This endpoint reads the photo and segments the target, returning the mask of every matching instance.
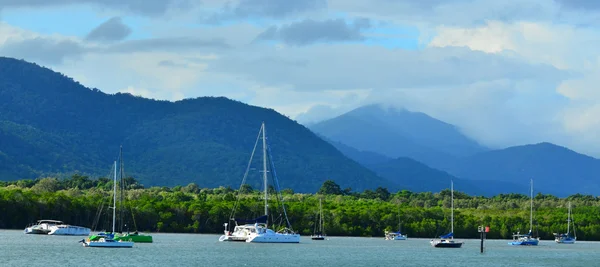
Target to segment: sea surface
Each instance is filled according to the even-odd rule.
[[[27,235],[15,230],[0,230],[0,266],[244,266],[370,266],[509,266],[600,266],[600,242],[578,242],[572,245],[557,244],[552,241],[541,241],[538,247],[514,247],[507,244],[508,240],[486,240],[484,253],[480,254],[480,241],[472,239],[462,240],[466,242],[461,249],[444,249],[431,247],[428,239],[410,238],[404,241],[387,241],[382,238],[330,237],[324,241],[315,241],[303,236],[300,244],[263,244],[218,242],[218,235],[193,234],[153,234],[154,244],[135,244],[133,248],[87,248],[77,242],[84,237],[36,235]]]

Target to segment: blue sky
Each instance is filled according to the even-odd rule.
[[[152,98],[169,100],[205,96],[224,96],[251,104],[272,108],[305,124],[330,118],[366,104],[384,103],[419,111],[458,126],[463,132],[485,145],[499,147],[549,141],[600,157],[600,93],[599,89],[600,52],[596,47],[600,38],[599,23],[600,8],[594,1],[540,0],[503,1],[471,0],[428,1],[388,0],[311,0],[297,1],[261,0],[204,1],[174,0],[121,1],[89,0],[76,1],[0,0],[0,55],[25,59],[64,73],[86,85],[108,93],[125,92]]]

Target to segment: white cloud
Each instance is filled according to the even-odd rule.
[[[600,40],[597,17],[600,9],[589,8],[582,10],[577,5],[549,0],[524,0],[490,1],[486,0],[422,1],[394,0],[343,0],[313,1],[314,5],[282,6],[280,1],[252,0],[262,5],[238,5],[241,1],[235,1],[221,14],[222,1],[204,0],[203,10],[194,7],[184,11],[174,4],[187,2],[179,0],[153,4],[149,7],[119,3],[103,4],[99,1],[88,0],[89,5],[106,7],[103,16],[110,17],[120,15],[126,20],[128,12],[150,16],[144,23],[150,37],[143,39],[132,38],[140,25],[128,24],[134,30],[126,42],[116,38],[112,44],[91,43],[71,36],[45,35],[20,29],[0,22],[0,53],[36,61],[73,77],[89,87],[96,87],[108,93],[125,92],[158,99],[177,100],[185,97],[225,96],[255,105],[269,107],[306,123],[332,117],[364,104],[385,102],[424,112],[459,126],[469,135],[487,145],[498,147],[527,143],[551,141],[600,156],[600,144],[592,139],[600,134],[599,94],[600,50],[595,49]],[[296,25],[303,21],[351,21],[359,17],[366,17],[373,22],[352,44],[303,42],[303,46],[293,46],[283,38],[271,38],[266,42],[253,42],[259,34],[273,26]],[[424,47],[417,50],[391,49],[378,45],[360,43],[361,39],[376,36],[381,39],[392,34],[377,29],[378,25],[399,25],[419,28],[419,40]],[[202,24],[202,18],[220,13],[218,28]],[[72,0],[60,0],[60,5],[73,4]],[[246,11],[236,14],[236,7],[245,7]],[[252,17],[243,23],[237,20]],[[331,40],[319,35],[319,40]],[[120,6],[124,11],[113,11]]]

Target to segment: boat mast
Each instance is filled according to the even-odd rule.
[[[267,160],[266,139],[266,131],[265,124],[263,121],[262,126],[262,131],[263,151],[263,175],[264,189],[265,213],[268,216],[268,198],[267,200],[268,195],[267,176]],[[267,218],[267,223],[268,221],[268,217]]]
[[[532,225],[533,203],[533,181],[531,178],[530,183],[530,230],[529,232],[533,234],[532,229]]]
[[[454,207],[453,200],[453,182],[451,179],[451,229],[452,237],[451,237],[453,240],[453,225],[454,215],[453,211]]]
[[[115,229],[116,211],[116,190],[117,172],[117,161],[115,161],[114,164],[114,170],[113,189],[113,211],[112,230],[113,235],[115,233]]]
[[[571,203],[569,200],[568,207],[568,225],[567,236],[569,235],[570,229],[571,213]]]
[[[119,213],[119,219],[120,217],[119,224],[119,232],[123,232],[124,216],[124,206],[123,208],[124,191],[125,187],[123,177],[123,167],[122,148],[122,144],[120,147],[120,152],[119,156],[120,162],[119,170],[120,176],[120,193],[119,208],[120,206]]]
[[[321,199],[319,199],[319,203],[320,203],[319,207],[320,219],[319,226],[320,224],[320,232],[319,234],[323,235],[323,227],[322,218],[323,220],[322,206]]]

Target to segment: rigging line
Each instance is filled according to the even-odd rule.
[[[100,221],[100,217],[102,216],[102,212],[104,207],[105,201],[106,200],[104,195],[103,194],[105,192],[101,191],[100,194],[101,195],[102,195],[102,200],[97,210],[96,216],[92,225],[92,227],[94,230],[95,231],[99,225]],[[108,173],[107,177],[110,177],[112,172],[112,170]]]
[[[274,164],[272,157],[270,146],[271,145],[267,144],[268,155],[271,166],[272,171],[275,182],[276,189],[276,193],[277,197],[281,199],[281,204],[285,217],[287,223],[287,227],[291,230],[293,230],[288,218],[284,203],[283,198],[280,192],[280,189],[276,172]]]
[[[122,178],[125,177],[124,162],[124,161],[122,157],[121,158],[121,178],[123,190],[128,186],[125,179]],[[130,204],[129,206],[131,215],[134,226],[134,230],[137,231],[138,231],[138,229],[134,214],[133,209],[133,208]],[[124,219],[124,216],[123,217]]]
[[[119,167],[120,171],[120,201],[119,206],[120,208],[119,213],[120,217],[119,226],[119,232],[123,233],[121,232],[123,231],[124,217],[124,188],[125,190],[124,181],[123,163],[122,150],[122,144],[120,147],[119,157],[120,165]]]
[[[237,193],[237,198],[231,213],[230,216],[230,220],[234,220],[234,216],[236,211],[239,206],[239,204],[241,196],[241,191],[242,187],[245,183],[250,170],[250,168],[258,143],[259,142],[262,131],[262,126],[259,132],[252,151],[251,156],[249,160],[241,183],[239,189]]]

